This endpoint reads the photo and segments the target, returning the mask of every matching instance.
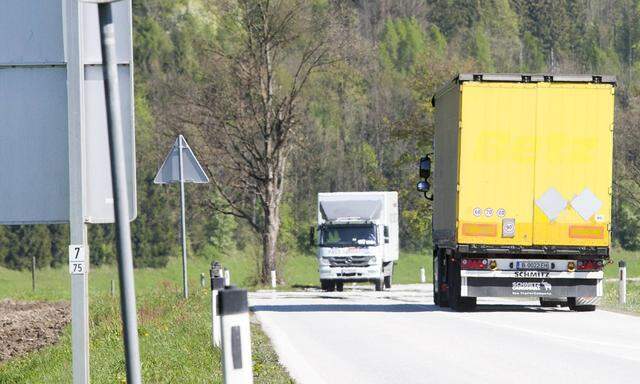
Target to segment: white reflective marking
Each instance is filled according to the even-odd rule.
[[[573,208],[583,219],[583,220],[588,221],[600,208],[602,206],[602,202],[596,197],[594,193],[587,188],[585,188],[581,193],[572,199],[570,203]]]
[[[538,199],[536,200],[536,204],[551,221],[555,220],[559,215],[567,206],[568,202],[555,188],[551,187]]]

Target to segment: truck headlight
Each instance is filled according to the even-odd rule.
[[[369,264],[375,264],[377,260],[375,256],[371,256],[369,259]]]
[[[330,259],[325,257],[320,257],[319,260],[319,264],[322,265],[326,266],[330,265]]]

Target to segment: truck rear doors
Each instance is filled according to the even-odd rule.
[[[458,243],[509,245],[561,245],[604,246],[609,245],[610,191],[612,171],[613,86],[609,84],[532,82],[480,82],[472,81],[461,84],[462,98],[460,116],[458,214]]]

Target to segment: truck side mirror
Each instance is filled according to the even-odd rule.
[[[388,243],[389,243],[389,227],[385,225],[383,229],[384,239],[385,244]]]
[[[423,181],[419,181],[416,186],[418,192],[428,192],[430,188],[430,184],[425,180],[421,180]]]
[[[427,179],[430,177],[431,173],[431,160],[429,156],[430,155],[427,155],[421,158],[420,157],[419,170],[419,174],[420,178]]]
[[[315,242],[315,228],[312,226],[310,226],[309,229],[309,245],[312,247],[316,245]]]

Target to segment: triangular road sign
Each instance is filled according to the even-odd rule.
[[[180,165],[179,161],[180,153],[182,153],[183,171],[183,181],[194,183],[208,183],[209,179],[190,148],[183,136],[179,134],[164,162],[158,172],[154,180],[155,184],[166,184],[180,182]]]

